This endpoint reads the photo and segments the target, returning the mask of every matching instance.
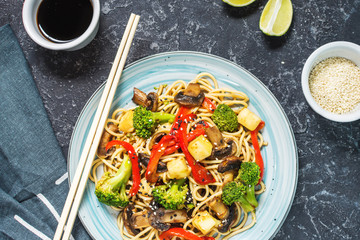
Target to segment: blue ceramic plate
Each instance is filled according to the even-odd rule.
[[[250,97],[250,109],[257,113],[267,124],[263,133],[265,139],[270,144],[262,149],[265,165],[265,172],[264,179],[267,189],[265,193],[261,194],[257,211],[257,224],[249,230],[231,238],[232,239],[271,239],[277,232],[286,218],[292,204],[296,188],[298,171],[298,164],[296,144],[290,124],[280,104],[262,82],[243,68],[229,61],[219,57],[207,54],[195,52],[167,52],[144,58],[129,65],[123,72],[112,106],[111,112],[119,107],[129,107],[134,105],[131,100],[134,86],[146,92],[150,92],[154,87],[164,83],[169,83],[181,79],[190,82],[199,72],[209,72],[215,76],[221,87],[226,87],[242,91]],[[109,207],[99,203],[94,193],[94,184],[89,181],[79,211],[79,216],[83,224],[91,236],[95,239],[121,239],[116,222],[117,212],[112,211]],[[103,84],[87,102],[78,119],[71,139],[68,160],[68,168],[70,180],[73,178],[80,155],[104,87]]]

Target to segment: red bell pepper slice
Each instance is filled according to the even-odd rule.
[[[195,129],[188,133],[186,137],[188,142],[192,141],[193,140],[197,137],[201,135],[205,135],[205,129],[209,127],[209,125],[205,122],[201,122],[203,123],[198,123],[195,128]],[[170,141],[168,147],[172,147],[173,145],[177,144],[176,140],[175,139]],[[195,115],[193,114],[189,115],[188,114],[189,121],[191,120],[190,117],[195,117]],[[173,135],[178,131],[173,129],[172,134],[170,132],[170,135]],[[180,120],[182,120],[181,118]]]
[[[186,138],[186,128],[187,122],[185,121],[181,121],[181,122],[178,132],[177,130],[176,136],[179,142],[180,148],[181,148],[190,167],[195,181],[199,184],[202,185],[206,185],[210,183],[212,183],[216,181],[214,178],[207,169],[195,160],[192,156],[188,150],[188,142]]]
[[[265,122],[263,121],[261,121],[255,130],[251,131],[251,138],[252,142],[255,152],[255,162],[260,168],[260,178],[258,184],[262,181],[263,176],[264,172],[264,164],[263,160],[259,146],[258,140],[257,136],[259,131],[260,130],[265,126]]]
[[[150,157],[149,163],[146,170],[145,176],[147,181],[151,183],[156,183],[158,179],[156,173],[159,160],[164,154],[165,151],[169,143],[169,142],[175,137],[171,135],[167,135],[163,137],[162,137],[159,143],[153,146]]]
[[[191,113],[191,108],[186,107],[182,106],[181,106],[175,118],[175,120],[171,128],[170,133],[171,135],[175,134],[175,133],[178,129],[180,126],[180,119],[181,119],[185,116]]]
[[[216,107],[215,105],[209,98],[205,97],[203,101],[202,106],[208,110],[209,112],[213,113],[215,111]]]
[[[197,128],[195,129],[189,133],[188,133],[186,137],[188,142],[192,141],[193,140],[197,137],[205,134],[205,129],[203,128]],[[173,140],[169,142],[168,146],[165,151],[163,155],[165,156],[173,153],[180,148],[180,145],[174,140]]]
[[[190,142],[196,138],[201,135],[205,135],[205,129],[203,128],[197,128],[187,134],[186,137],[187,142]]]
[[[178,144],[174,144],[176,145],[173,145],[169,147],[166,148],[164,152],[163,156],[169,155],[177,151],[180,147],[180,145]]]
[[[164,232],[159,236],[160,240],[169,240],[176,236],[176,237],[180,237],[184,239],[185,240],[215,240],[215,238],[211,237],[200,237],[194,234],[193,233],[182,228],[172,228]]]
[[[130,197],[136,195],[140,187],[140,179],[141,181],[139,166],[138,161],[138,157],[133,146],[129,143],[124,141],[117,140],[113,140],[109,142],[108,142],[105,148],[107,150],[116,145],[119,145],[124,147],[127,151],[129,155],[132,166],[132,175],[133,183],[129,193]]]

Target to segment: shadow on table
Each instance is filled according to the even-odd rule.
[[[90,44],[83,48],[75,51],[55,51],[46,49],[39,47],[37,57],[41,57],[42,67],[46,68],[50,72],[54,75],[59,76],[64,79],[75,79],[82,75],[87,75],[96,69],[96,65],[98,62],[99,57],[101,57],[102,46],[98,42],[100,41],[93,40]]]
[[[279,37],[269,36],[268,36],[264,34],[263,33],[265,45],[266,44],[270,49],[276,49],[281,47],[286,44],[287,40],[291,38],[294,33],[294,27],[296,23],[297,19],[297,15],[295,14],[293,14],[293,16],[291,24],[288,30],[284,35]],[[296,31],[295,34],[296,36]]]

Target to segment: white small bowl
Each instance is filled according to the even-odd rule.
[[[80,49],[84,47],[91,42],[97,33],[99,27],[100,9],[100,0],[91,0],[93,8],[93,14],[92,19],[88,28],[82,35],[75,39],[71,41],[64,43],[56,43],[49,40],[44,37],[39,30],[37,23],[37,11],[42,0],[25,0],[23,5],[22,16],[24,27],[29,36],[38,44],[43,47],[48,49],[55,50],[63,50],[72,51]]]
[[[333,113],[322,108],[314,99],[310,92],[309,85],[309,76],[312,69],[321,61],[331,57],[342,57],[350,60],[360,67],[360,46],[356,44],[350,42],[340,41],[332,42],[324,45],[319,48],[312,53],[307,60],[303,68],[301,79],[302,83],[302,89],[306,99],[312,109],[320,115],[330,120],[338,122],[350,122],[355,121],[360,119],[360,104],[352,111],[348,113],[340,114]]]

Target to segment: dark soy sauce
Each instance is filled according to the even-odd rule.
[[[40,5],[38,9],[37,16],[37,22],[40,32],[49,40],[53,42],[59,43],[63,43],[68,42],[75,39],[84,33],[90,24],[93,14],[93,9],[92,4],[90,0],[43,0]]]

